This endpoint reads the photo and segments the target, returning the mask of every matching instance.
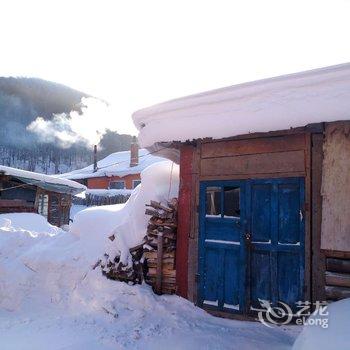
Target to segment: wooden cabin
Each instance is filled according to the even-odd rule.
[[[259,299],[268,300],[275,306],[280,300],[295,310],[298,302],[331,301],[350,297],[350,63],[230,87],[167,102],[136,112],[133,117],[142,145],[180,164],[180,179],[176,268],[177,293],[216,315],[248,318],[261,308]]]
[[[69,223],[72,195],[78,194],[86,189],[86,187],[76,182],[64,179],[58,179],[53,176],[41,174],[3,166],[0,166],[0,214],[7,213],[29,212],[38,213],[46,217],[49,223],[56,226],[61,226]]]

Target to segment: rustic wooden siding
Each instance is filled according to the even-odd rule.
[[[191,200],[193,188],[192,187],[192,175],[193,153],[194,148],[190,146],[183,146],[181,150],[180,159],[180,185],[179,192],[178,215],[177,249],[176,252],[176,274],[177,294],[183,297],[187,298],[188,286],[188,273],[187,269],[188,263],[188,246],[191,223]]]
[[[322,183],[323,208],[322,217],[322,234],[321,245],[322,249],[340,251],[350,252],[350,157],[350,122],[329,123],[326,127],[324,149],[323,176]]]

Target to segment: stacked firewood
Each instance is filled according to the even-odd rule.
[[[120,256],[116,256],[112,260],[106,253],[104,257],[104,262],[100,261],[102,272],[107,278],[120,281],[126,282],[130,284],[141,284],[144,279],[143,277],[144,275],[143,252],[143,245],[147,242],[143,242],[143,243],[137,246],[130,249],[130,252],[132,263],[128,265],[124,265],[120,260]],[[108,238],[112,241],[115,239],[114,234]]]
[[[146,238],[147,244],[144,245],[144,255],[146,266],[146,272],[145,281],[152,286],[155,292],[159,294],[171,294],[176,292],[176,278],[175,259],[176,243],[177,221],[177,199],[173,199],[165,205],[158,202],[152,201],[147,205],[146,214],[151,216],[147,229],[147,233]]]
[[[177,221],[177,199],[175,198],[165,205],[155,201],[151,201],[146,210],[145,214],[151,216],[147,229],[147,233],[142,243],[135,247],[130,249],[131,261],[125,266],[120,260],[120,256],[111,257],[106,253],[103,259],[99,260],[94,268],[100,265],[103,274],[110,279],[126,282],[130,284],[141,284],[143,280],[152,286],[154,291],[159,294],[172,294],[176,292],[176,278],[175,259],[176,243]],[[114,242],[115,237],[113,234],[109,239]]]

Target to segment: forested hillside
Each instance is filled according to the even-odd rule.
[[[84,144],[75,143],[68,148],[62,148],[54,142],[45,142],[34,133],[27,129],[28,125],[40,116],[45,120],[51,120],[54,114],[68,113],[75,111],[82,113],[81,99],[90,96],[85,93],[75,90],[63,85],[35,78],[0,78],[0,164],[38,172],[53,173],[70,171],[90,164],[92,160],[92,149]],[[116,151],[129,149],[131,135],[120,135],[113,131],[107,130],[100,140],[100,151],[99,158]]]

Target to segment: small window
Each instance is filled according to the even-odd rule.
[[[38,213],[43,216],[47,218],[48,216],[48,195],[46,194],[40,194],[38,200]]]
[[[221,187],[207,187],[206,192],[206,217],[221,217]]]
[[[109,188],[112,189],[124,189],[125,187],[125,181],[111,181],[109,185]]]
[[[136,188],[141,182],[141,180],[133,180],[133,188]]]
[[[240,217],[240,188],[238,187],[231,187],[227,186],[229,187],[224,187],[224,217]]]

